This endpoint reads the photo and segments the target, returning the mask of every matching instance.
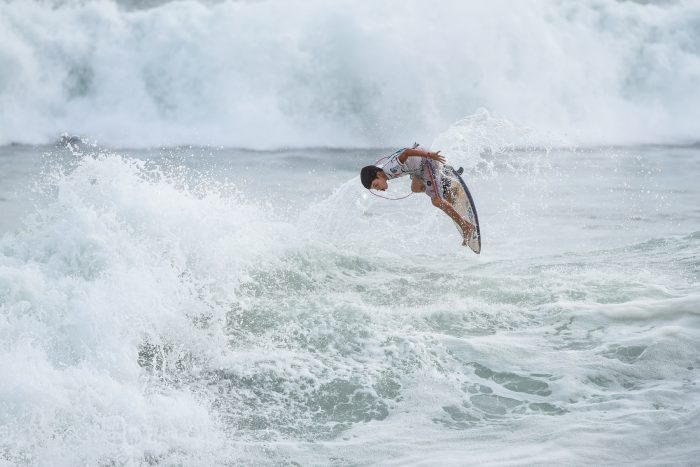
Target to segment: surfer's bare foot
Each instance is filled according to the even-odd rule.
[[[473,224],[465,222],[466,223],[462,226],[463,232],[463,241],[462,245],[467,245],[468,241],[471,240],[474,229],[475,228]]]

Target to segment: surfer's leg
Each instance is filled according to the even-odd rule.
[[[412,175],[411,178],[412,182],[411,183],[411,191],[415,193],[420,193],[425,192],[425,186],[421,180],[419,178]]]
[[[473,224],[462,218],[460,215],[449,202],[438,197],[436,197],[431,199],[433,205],[437,207],[447,214],[450,218],[458,224],[462,230],[463,236],[463,245],[466,245],[467,241],[470,239],[475,228]]]

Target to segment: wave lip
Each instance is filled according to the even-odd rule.
[[[559,134],[579,144],[694,142],[700,133],[700,29],[700,6],[694,2],[655,4],[586,1],[568,5],[553,1],[492,2],[487,5],[450,1],[434,5],[426,0],[386,1],[357,5],[346,0],[332,5],[322,1],[206,2],[151,2],[146,9],[133,9],[133,2],[94,1],[82,2],[2,2],[0,11],[0,143],[47,143],[63,132],[86,135],[108,145],[126,147],[189,144],[206,144],[258,148],[293,146],[382,146],[429,139],[458,119],[482,107],[535,130]]]

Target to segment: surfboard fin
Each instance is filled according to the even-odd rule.
[[[456,171],[456,172],[458,175],[462,175],[464,171],[463,167],[459,167]]]

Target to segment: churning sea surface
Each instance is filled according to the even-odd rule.
[[[50,146],[7,146],[0,148],[2,227],[0,246],[0,461],[5,465],[481,465],[563,464],[572,465],[697,465],[700,422],[700,146],[646,146],[575,149],[511,148],[467,153],[455,147],[444,155],[463,168],[479,209],[484,248],[480,256],[461,246],[457,229],[421,194],[396,202],[373,197],[359,184],[358,168],[395,149],[309,149],[270,151],[193,147],[109,151],[71,138]],[[387,196],[399,197],[409,191],[408,180],[393,180]]]
[[[0,0],[0,466],[225,466],[700,465],[700,14],[699,1],[529,0],[509,1],[349,0]],[[416,140],[462,167],[477,206],[483,237],[480,256],[463,247],[456,227],[421,194],[394,201],[372,196],[359,182],[359,169]],[[392,180],[386,196],[400,199],[410,191],[408,179]]]

